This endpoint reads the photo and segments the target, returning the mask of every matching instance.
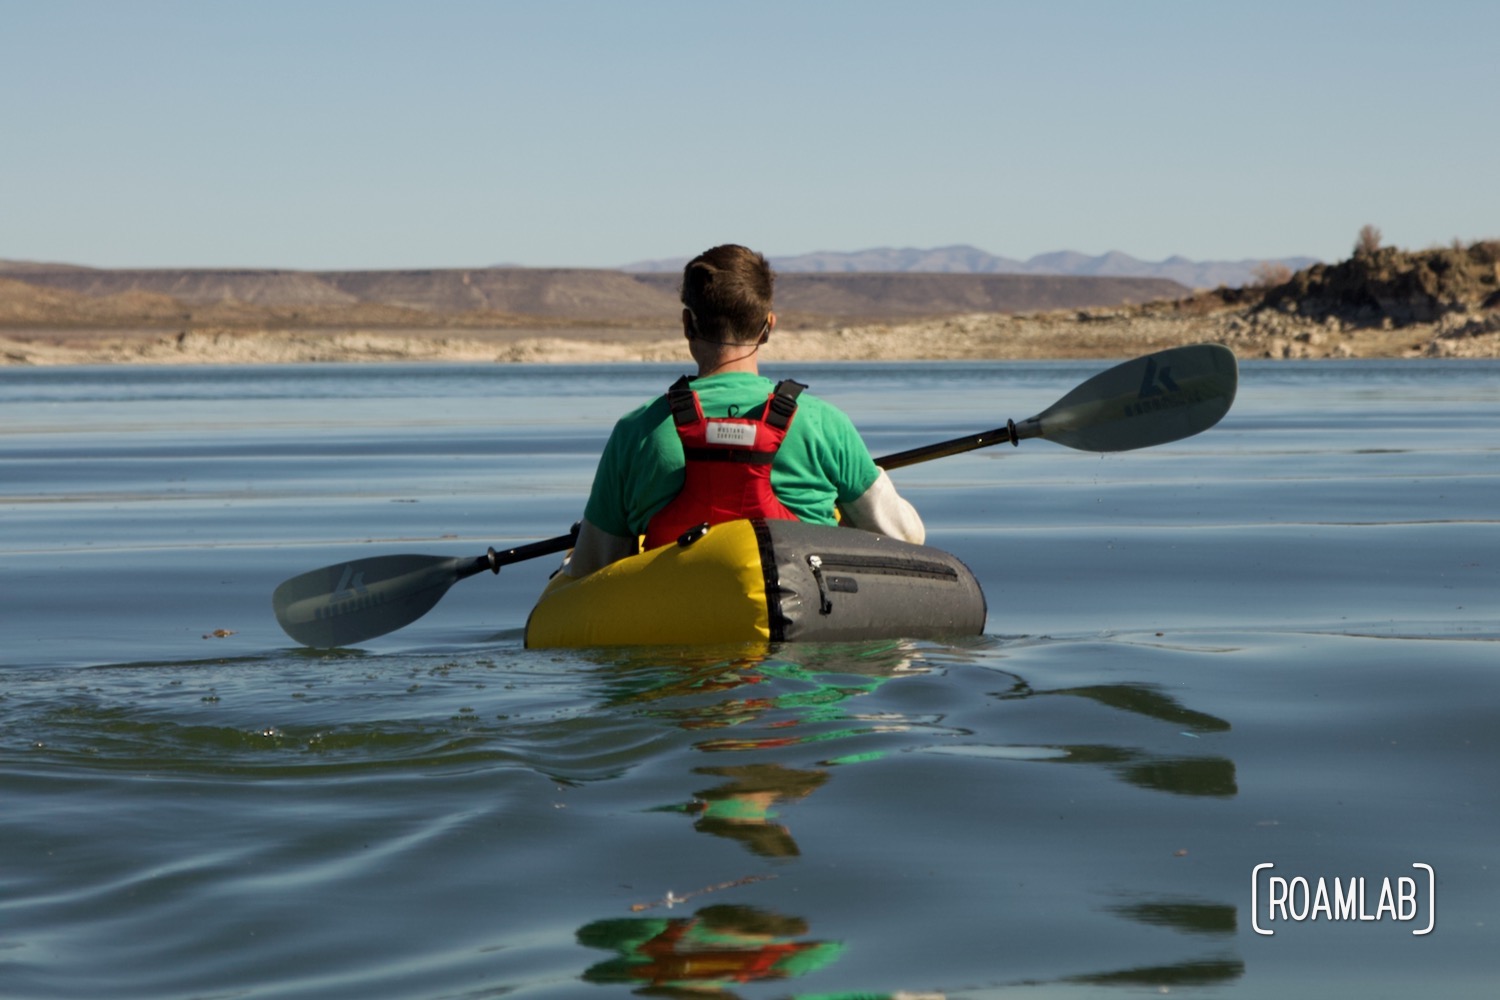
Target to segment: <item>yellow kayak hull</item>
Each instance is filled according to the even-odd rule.
[[[913,545],[858,530],[785,521],[738,521],[713,526],[694,539],[643,551],[576,580],[559,573],[548,584],[527,621],[526,646],[533,648],[704,644],[932,637],[982,633],[986,609],[982,591],[968,568],[954,556],[932,547]]]

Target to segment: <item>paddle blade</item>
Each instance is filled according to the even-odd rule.
[[[1074,449],[1096,452],[1124,451],[1158,445],[1197,434],[1215,425],[1231,408],[1237,389],[1237,363],[1233,352],[1219,344],[1199,344],[1170,349],[1123,363],[1084,382],[1046,410],[1017,427],[1019,437],[1041,437]]]
[[[283,582],[273,593],[273,606],[278,623],[294,641],[317,648],[330,648],[358,643],[401,628],[428,612],[457,580],[471,574],[473,559],[417,555],[394,555],[359,560],[314,570]]]

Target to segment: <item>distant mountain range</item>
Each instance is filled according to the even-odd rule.
[[[680,314],[679,273],[588,269],[499,268],[368,271],[311,271],[272,269],[108,269],[0,261],[0,328],[180,327],[185,324],[287,328],[492,326],[509,327],[531,323],[643,325],[669,329]],[[1014,313],[1113,306],[1183,297],[1189,289],[1169,279],[1112,276],[982,273],[788,272],[777,282],[777,309],[786,329],[970,313]]]
[[[880,248],[849,252],[828,251],[770,258],[773,267],[780,273],[900,273],[1001,274],[1163,278],[1191,288],[1240,287],[1255,282],[1265,267],[1284,264],[1293,273],[1320,261],[1311,257],[1292,257],[1266,260],[1194,261],[1176,255],[1159,262],[1144,261],[1117,251],[1095,256],[1069,251],[1046,253],[1022,261],[995,255],[967,244],[936,248]],[[652,273],[680,271],[688,257],[632,263],[621,268],[627,272]]]

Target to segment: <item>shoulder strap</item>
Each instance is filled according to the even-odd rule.
[[[797,408],[797,398],[808,386],[787,378],[777,384],[769,400],[765,416],[765,423],[779,430],[784,430],[788,425]]]
[[[683,375],[671,385],[667,394],[668,404],[676,426],[683,426],[695,423],[703,418],[701,408],[697,401],[695,392],[690,388],[691,376]]]

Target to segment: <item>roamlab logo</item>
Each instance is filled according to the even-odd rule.
[[[1276,866],[1269,862],[1256,865],[1252,872],[1252,927],[1258,935],[1273,936],[1276,932],[1275,924],[1289,925],[1318,922],[1389,923],[1413,924],[1411,934],[1418,937],[1430,934],[1435,926],[1435,874],[1431,865],[1419,862],[1410,866],[1425,875],[1372,879],[1363,877],[1337,878],[1297,876],[1289,877],[1271,873]]]

